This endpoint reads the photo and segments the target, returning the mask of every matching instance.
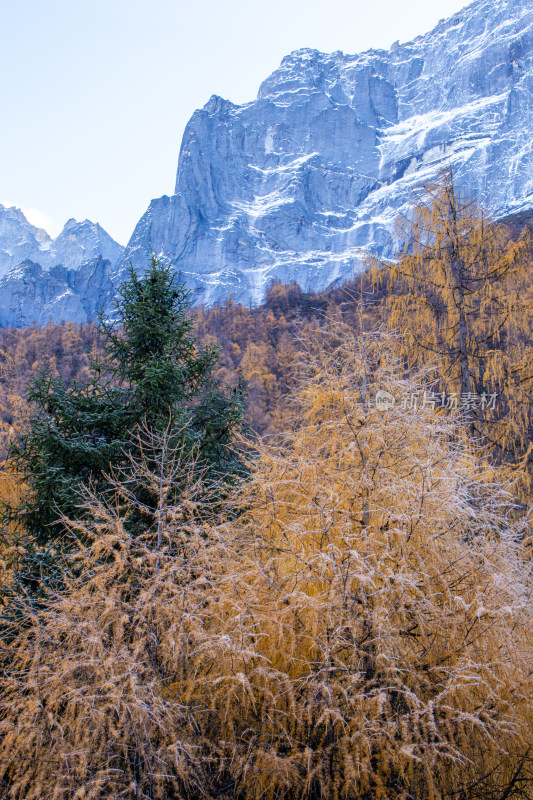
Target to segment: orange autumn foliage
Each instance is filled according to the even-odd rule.
[[[394,342],[380,336],[354,337],[348,327],[331,326],[309,338],[301,369],[306,377],[292,402],[292,432],[262,446],[250,482],[233,497],[223,516],[198,508],[201,487],[161,435],[143,430],[145,459],[115,481],[115,497],[106,501],[87,496],[91,517],[70,527],[79,542],[65,590],[37,612],[21,601],[26,626],[2,646],[3,698],[0,702],[0,797],[30,800],[41,798],[241,798],[363,800],[533,797],[532,618],[530,569],[523,557],[524,523],[513,522],[511,488],[498,483],[496,471],[473,451],[456,416],[402,408],[400,402],[381,412],[374,401],[379,388],[396,396],[421,385],[398,370]],[[147,481],[160,498],[153,529],[135,538],[129,533],[124,514],[136,498],[127,488],[130,480]],[[184,488],[178,507],[167,506],[167,486],[178,479]]]
[[[373,276],[376,287],[385,294],[384,315],[389,328],[403,332],[398,352],[410,369],[433,363],[436,372],[431,388],[437,392],[468,399],[464,406],[473,436],[481,439],[495,462],[511,472],[518,481],[517,489],[526,503],[533,490],[533,375],[531,368],[533,353],[533,291],[532,278],[533,244],[530,230],[526,227],[518,238],[512,237],[509,227],[491,221],[475,203],[457,192],[451,172],[444,172],[438,184],[426,187],[400,225],[401,251],[388,262],[373,261]],[[484,396],[495,400],[480,405],[478,398]]]

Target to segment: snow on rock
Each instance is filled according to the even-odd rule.
[[[196,303],[211,304],[229,296],[244,302],[260,302],[270,279],[296,280],[305,288],[319,289],[358,270],[367,252],[390,253],[394,218],[410,203],[415,187],[435,177],[443,166],[453,166],[458,184],[497,217],[532,207],[533,185],[533,8],[530,0],[478,0],[422,37],[384,52],[372,50],[358,55],[326,54],[307,49],[291,53],[260,87],[257,100],[240,106],[216,96],[193,115],[183,136],[174,195],[154,200],[138,224],[114,276],[120,280],[129,261],[142,270],[152,250],[174,265],[195,291]]]
[[[97,308],[110,306],[115,290],[110,276],[112,268],[122,255],[124,248],[113,240],[100,226],[87,220],[80,222],[70,219],[56,239],[51,239],[45,231],[30,224],[20,209],[0,207],[0,325],[20,327],[34,323],[45,324],[50,320],[57,321],[67,320],[81,322],[95,318]]]
[[[100,256],[114,265],[124,251],[123,247],[113,240],[99,224],[86,220],[78,222],[74,219],[69,219],[60,234],[53,242],[50,250],[51,258],[55,263],[59,263],[71,269],[76,269],[85,263]]]
[[[51,318],[81,321],[93,317],[98,303],[107,306],[131,264],[143,271],[153,252],[174,267],[193,290],[196,303],[213,304],[232,294],[237,301],[260,303],[270,280],[296,281],[305,289],[320,289],[357,271],[368,253],[389,254],[393,249],[394,219],[408,207],[418,186],[435,178],[442,167],[452,166],[459,185],[498,218],[533,208],[533,7],[530,0],[478,0],[415,41],[354,55],[303,49],[288,55],[262,85],[255,101],[238,106],[215,95],[192,116],[182,139],[174,194],[153,200],[138,223],[125,252],[97,224],[70,220],[56,240],[29,224],[20,210],[0,208],[0,323],[22,325]]]
[[[0,278],[5,275],[8,271],[26,259],[36,259],[49,248],[52,241],[48,234],[42,229],[37,228],[29,223],[21,210],[14,207],[5,207],[0,204]]]
[[[110,262],[99,256],[85,262],[78,269],[67,269],[60,264],[46,270],[38,263],[26,260],[6,274],[0,281],[0,326],[22,327],[33,324],[45,325],[51,320],[58,322],[63,321],[83,322],[96,319],[98,310],[110,307],[115,293],[115,287],[110,278]]]

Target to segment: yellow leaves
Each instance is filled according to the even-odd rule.
[[[512,543],[498,542],[510,559],[507,565],[485,541],[492,526],[501,530],[494,487],[484,483],[486,470],[471,455],[451,423],[429,415],[402,412],[380,417],[359,407],[366,441],[352,447],[360,434],[349,427],[350,416],[337,414],[339,396],[349,405],[358,401],[343,384],[338,362],[332,375],[322,373],[306,383],[301,399],[307,427],[293,436],[276,459],[268,449],[250,489],[253,524],[259,538],[255,545],[262,562],[261,574],[270,577],[262,592],[271,597],[274,586],[279,594],[276,606],[256,606],[263,631],[268,631],[273,619],[285,631],[281,650],[279,635],[262,638],[262,652],[280,672],[291,676],[292,692],[315,699],[307,707],[305,735],[298,719],[291,719],[290,730],[300,730],[302,739],[316,731],[316,747],[322,747],[337,720],[349,718],[350,733],[372,741],[371,752],[380,753],[380,775],[364,764],[374,797],[387,797],[387,775],[405,775],[400,755],[422,768],[424,790],[437,796],[442,786],[461,785],[467,760],[476,761],[476,747],[485,750],[498,722],[497,712],[481,722],[474,712],[462,713],[487,692],[492,704],[517,676],[492,676],[475,659],[495,657],[509,633],[507,617],[513,582],[507,588],[493,570],[513,571]],[[355,493],[358,505],[366,495],[368,518],[364,527],[348,509]],[[521,680],[528,682],[528,645],[521,653]],[[340,691],[351,713],[342,715],[333,698]],[[358,343],[349,338],[344,355],[353,362]],[[403,745],[395,750],[387,745],[401,730]],[[464,730],[461,753],[456,750],[456,734]],[[326,792],[334,793],[339,782],[339,772]],[[450,758],[463,765],[456,774],[450,767]],[[342,787],[354,770],[346,765]],[[440,744],[436,750],[426,743],[434,737]],[[307,775],[319,773],[307,763]],[[527,637],[533,635],[529,617]],[[339,738],[332,747],[344,748]],[[336,390],[325,390],[329,380]],[[312,663],[316,680],[308,672]],[[379,384],[379,372],[371,377]]]
[[[470,201],[457,193],[450,173],[444,173],[439,184],[426,187],[425,194],[399,226],[400,239],[407,243],[394,263],[372,264],[372,281],[385,292],[386,325],[402,334],[396,341],[396,349],[408,370],[436,362],[440,369],[436,389],[449,395],[464,391],[465,373],[469,376],[471,390],[480,395],[486,392],[497,396],[497,406],[469,413],[474,435],[484,441],[487,455],[498,464],[513,465],[520,480],[516,487],[522,501],[529,502],[533,471],[530,462],[524,461],[523,455],[530,442],[533,377],[529,367],[533,354],[530,338],[533,321],[533,302],[531,286],[532,237],[528,234],[513,242],[504,226],[493,223]]]
[[[186,489],[182,507],[161,515],[161,549],[150,531],[133,538],[123,520],[128,495],[117,485],[117,505],[92,502],[89,519],[75,528],[83,543],[76,554],[76,568],[62,596],[50,598],[36,616],[27,609],[26,626],[4,650],[3,698],[0,702],[0,724],[8,734],[0,744],[0,776],[8,779],[13,800],[82,796],[95,800],[112,797],[215,798],[229,794],[249,800],[371,797],[375,800],[460,796],[466,799],[503,796],[527,747],[533,744],[531,654],[533,642],[529,577],[507,515],[506,496],[488,467],[476,460],[454,419],[400,406],[379,413],[373,401],[379,386],[397,394],[416,385],[398,377],[393,344],[385,337],[358,338],[340,327],[316,337],[301,392],[295,401],[295,427],[280,440],[262,444],[251,479],[231,501],[229,518],[196,519],[198,487],[181,474]],[[528,763],[523,779],[533,780]],[[11,758],[9,776],[2,764]]]

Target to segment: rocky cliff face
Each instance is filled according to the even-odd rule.
[[[415,188],[436,177],[441,167],[452,166],[459,186],[485,206],[494,217],[517,216],[533,207],[533,8],[530,0],[478,0],[413,42],[355,55],[303,50],[290,54],[260,88],[257,100],[240,106],[215,96],[188,122],[180,151],[174,196],[154,199],[136,227],[125,252],[96,224],[70,220],[56,241],[29,225],[19,211],[0,208],[0,303],[2,324],[90,317],[99,303],[106,305],[130,262],[141,271],[153,252],[174,265],[194,291],[196,303],[211,304],[232,294],[237,301],[259,303],[270,279],[295,280],[305,288],[321,289],[358,271],[367,252],[387,254],[394,248],[394,218],[410,204]]]
[[[183,137],[174,196],[154,200],[138,224],[114,276],[120,281],[126,262],[142,269],[151,250],[174,263],[196,292],[197,302],[211,304],[232,293],[238,301],[259,303],[270,279],[296,280],[305,288],[321,288],[358,270],[365,253],[390,251],[394,219],[410,200],[415,187],[436,176],[440,168],[452,165],[459,185],[498,218],[533,206],[533,9],[530,0],[479,0],[415,41],[386,50],[353,55],[302,50],[289,55],[260,88],[257,100],[239,107],[216,96],[192,116]]]
[[[96,319],[99,309],[110,309],[115,292],[115,287],[110,278],[111,263],[98,256],[84,263],[77,269],[67,269],[60,264],[47,270],[37,263],[27,260],[9,272],[0,282],[0,326],[23,327],[33,324],[45,325],[50,321],[72,321],[80,323]]]
[[[44,261],[47,267],[61,264],[71,269],[77,269],[83,264],[99,258],[107,261],[114,265],[124,252],[124,248],[112,239],[100,225],[86,220],[79,222],[74,219],[68,220],[59,236],[51,242],[50,248]]]
[[[95,318],[97,309],[110,306],[115,290],[110,274],[125,248],[118,244],[98,225],[87,220],[80,222],[70,219],[56,239],[51,239],[46,232],[31,225],[19,209],[0,206],[0,325],[20,327],[34,323],[45,324],[51,319],[55,321],[67,320],[82,322]]]
[[[48,250],[52,241],[47,232],[30,224],[26,219],[22,211],[14,207],[7,208],[0,204],[0,279],[11,269],[26,259],[37,259]]]

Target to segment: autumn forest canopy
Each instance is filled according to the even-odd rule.
[[[271,284],[262,307],[250,309],[231,301],[211,309],[191,309],[191,297],[171,269],[153,257],[144,274],[130,273],[108,318],[86,326],[67,324],[0,331],[0,515],[0,797],[7,800],[145,798],[165,800],[502,800],[533,797],[533,627],[531,510],[533,499],[533,250],[530,230],[493,222],[443,174],[438,184],[424,187],[398,225],[399,250],[389,258],[369,259],[361,275],[323,293],[306,293],[297,285]]]

